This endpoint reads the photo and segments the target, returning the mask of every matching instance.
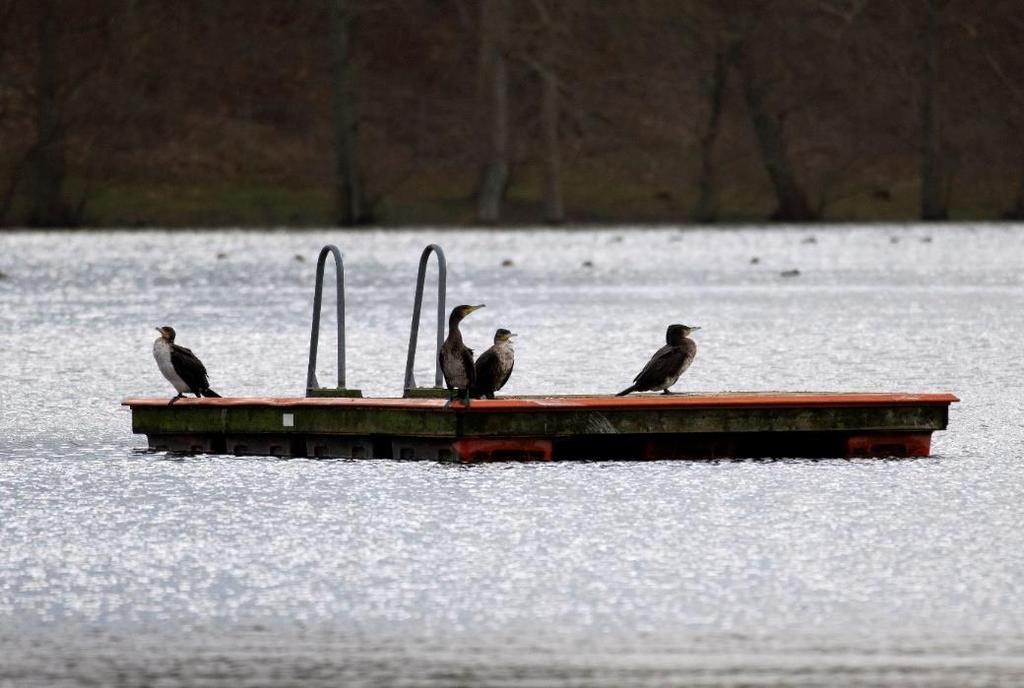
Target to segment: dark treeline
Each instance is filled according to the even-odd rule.
[[[11,226],[562,222],[591,221],[867,220],[1024,217],[1024,17],[1019,0],[601,0],[226,0],[0,0],[0,225]]]

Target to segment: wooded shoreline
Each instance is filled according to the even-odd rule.
[[[1015,0],[993,0],[980,6],[948,0],[801,0],[780,4],[735,0],[477,0],[331,0],[286,5],[272,0],[164,3],[141,0],[0,0],[0,227],[485,226],[809,222],[1024,219],[1024,87],[1014,75],[1024,74],[1024,23]]]

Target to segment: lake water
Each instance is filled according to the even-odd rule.
[[[1024,671],[1024,227],[951,225],[717,230],[258,232],[0,233],[0,606],[0,686],[764,685],[1021,685]],[[327,241],[345,251],[348,292],[348,384],[370,395],[398,396],[402,385],[417,260],[426,242],[443,244],[449,261],[448,304],[485,303],[462,327],[470,345],[482,352],[498,326],[520,334],[509,394],[614,392],[628,385],[673,321],[701,326],[698,357],[675,390],[951,391],[961,397],[928,459],[482,465],[169,456],[145,451],[145,438],[132,435],[124,397],[172,395],[151,357],[154,327],[167,324],[206,362],[214,389],[225,395],[299,395],[304,387],[315,257]],[[332,317],[326,308],[319,381],[334,382]],[[416,369],[420,385],[433,380],[432,355],[423,349]],[[434,336],[428,301],[419,342],[429,348]]]

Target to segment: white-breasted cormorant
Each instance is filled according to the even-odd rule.
[[[467,315],[485,306],[459,305],[453,309],[450,315],[448,333],[438,355],[445,382],[450,394],[449,402],[462,391],[467,405],[469,402],[469,389],[475,379],[475,373],[473,351],[465,346],[459,327],[460,323]]]
[[[506,329],[498,329],[494,336],[494,344],[478,358],[475,364],[475,382],[471,387],[470,394],[472,398],[494,398],[494,393],[502,388],[507,382],[512,372],[514,365],[514,351],[511,338],[517,336]]]
[[[635,391],[657,391],[662,390],[664,394],[671,394],[668,388],[672,386],[691,364],[696,354],[696,343],[687,335],[700,328],[679,324],[672,324],[666,330],[666,345],[657,351],[643,369],[634,379],[634,384],[615,396],[623,396]]]
[[[171,400],[171,404],[183,397],[186,392],[191,392],[197,397],[219,397],[221,396],[210,388],[206,369],[202,362],[188,349],[174,343],[176,332],[171,326],[156,328],[162,335],[154,341],[153,353],[161,373],[169,380],[179,394]]]

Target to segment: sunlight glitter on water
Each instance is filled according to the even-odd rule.
[[[859,228],[496,232],[109,233],[0,235],[0,331],[6,355],[0,357],[0,515],[3,556],[0,560],[0,654],[0,685],[112,683],[119,673],[174,685],[326,685],[339,675],[367,683],[601,684],[730,683],[966,683],[972,676],[1010,684],[1023,676],[1024,458],[1022,363],[1014,354],[1024,336],[1024,234],[995,227]],[[348,381],[368,395],[397,395],[401,389],[417,257],[428,240],[443,244],[449,259],[449,303],[488,303],[463,327],[470,345],[480,351],[498,326],[520,333],[510,393],[616,392],[629,382],[673,321],[700,325],[698,358],[677,390],[950,390],[962,398],[928,460],[518,465],[465,468],[432,464],[181,457],[147,454],[118,401],[129,396],[171,396],[149,353],[156,325],[172,324],[209,367],[214,387],[224,394],[299,395],[304,384],[315,255],[326,240],[345,250],[348,294]],[[319,378],[333,381],[332,318],[327,301]],[[423,350],[415,372],[422,385],[433,378],[432,356]],[[41,679],[54,655],[77,668]],[[420,335],[421,347],[434,340],[429,299]]]

